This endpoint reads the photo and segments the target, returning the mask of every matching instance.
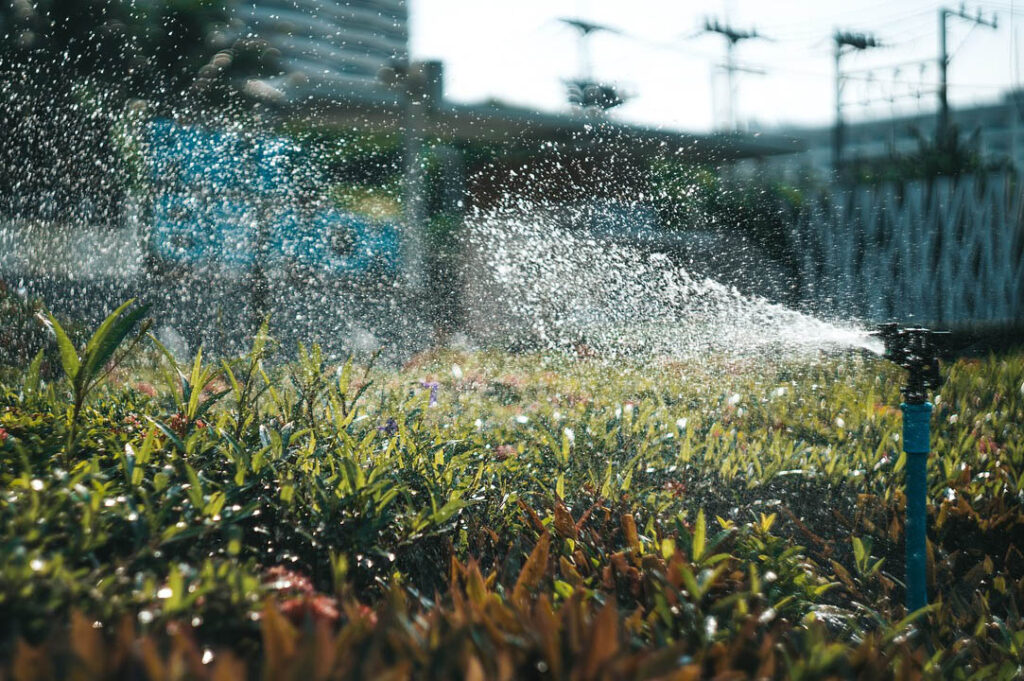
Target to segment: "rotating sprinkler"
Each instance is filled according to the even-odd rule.
[[[942,380],[939,370],[939,357],[947,332],[938,332],[923,328],[901,328],[896,324],[885,324],[874,333],[883,340],[885,350],[884,357],[907,370],[907,381],[901,389],[903,400],[901,407],[903,414],[903,448],[906,455],[906,599],[908,611],[915,611],[927,605],[926,572],[926,525],[927,461],[930,450],[930,417],[933,406],[928,400],[928,391],[935,391],[941,386]]]

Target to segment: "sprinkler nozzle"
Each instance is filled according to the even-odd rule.
[[[908,380],[905,386],[901,389],[906,403],[911,404],[922,404],[926,402],[928,390],[935,390],[941,387],[942,379],[939,369],[939,358],[943,351],[949,332],[931,330],[919,327],[900,328],[897,323],[883,324],[872,334],[881,338],[885,348],[884,357],[902,367],[908,371]]]

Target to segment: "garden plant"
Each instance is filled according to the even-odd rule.
[[[935,402],[928,513],[929,607],[910,614],[903,605],[904,506],[898,368],[872,355],[848,353],[799,360],[776,358],[610,360],[606,358],[445,350],[426,351],[399,368],[365,357],[327,357],[316,344],[282,349],[261,329],[242,358],[176,357],[145,332],[143,308],[127,303],[92,334],[69,334],[49,315],[35,361],[0,368],[0,679],[615,679],[1020,678],[1024,654],[1024,354],[950,362]]]

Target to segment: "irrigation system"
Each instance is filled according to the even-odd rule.
[[[896,324],[887,324],[880,327],[876,333],[884,342],[886,358],[907,370],[907,381],[901,390],[903,397],[901,408],[903,415],[903,447],[906,457],[906,599],[908,611],[913,612],[927,605],[926,559],[926,541],[927,460],[930,450],[930,420],[933,404],[928,401],[928,393],[941,387],[942,380],[939,369],[939,357],[943,340],[949,334],[922,328],[901,328]]]

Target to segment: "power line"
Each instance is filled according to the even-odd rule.
[[[918,59],[886,64],[858,69],[850,69],[845,72],[847,77],[853,77],[851,74],[880,70],[896,70],[901,69],[907,66],[915,66],[919,65],[926,66],[932,66],[932,60],[926,58]]]
[[[704,32],[719,34],[726,38],[726,60],[724,66],[727,76],[728,98],[728,127],[731,132],[736,129],[735,101],[736,97],[735,74],[741,70],[735,63],[735,49],[737,44],[743,41],[755,39],[764,38],[755,28],[748,31],[736,29],[727,23],[723,24],[716,19],[713,21],[705,19]],[[742,69],[748,72],[763,72],[762,70]]]

